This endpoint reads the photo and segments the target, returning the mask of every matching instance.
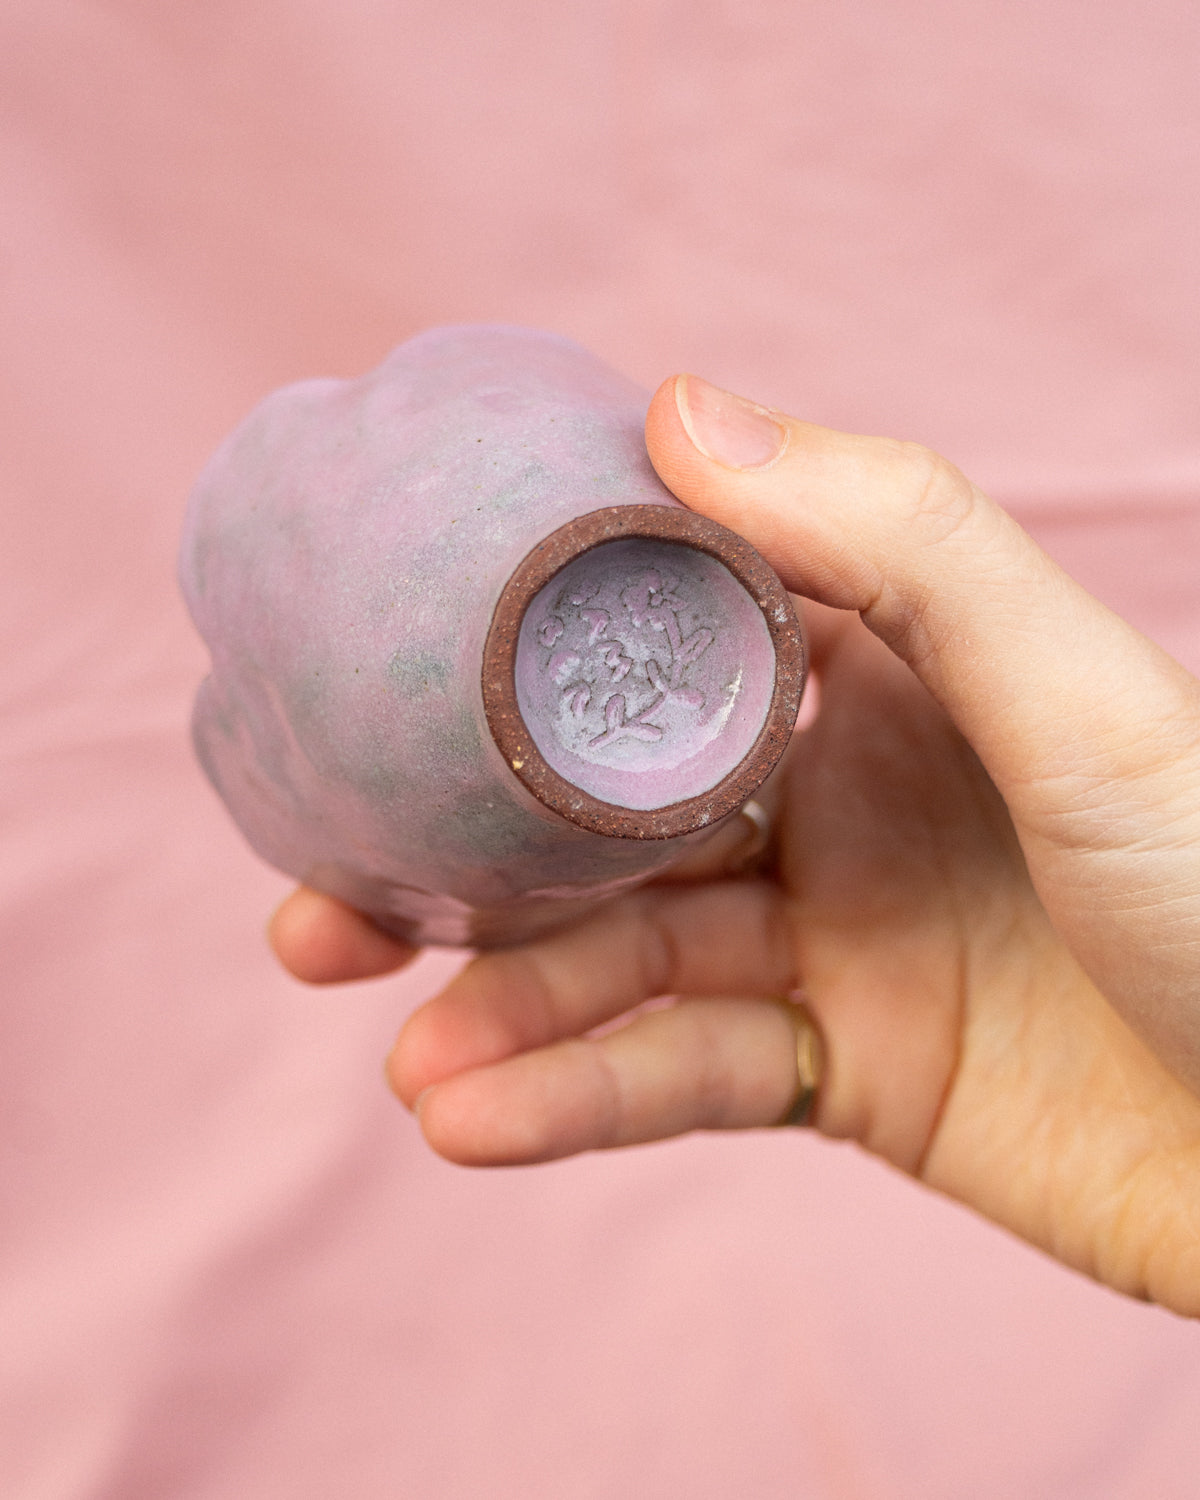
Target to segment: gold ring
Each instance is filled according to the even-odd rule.
[[[777,1127],[805,1126],[811,1123],[824,1070],[825,1054],[823,1041],[815,1020],[807,1006],[799,1001],[779,996],[777,1003],[787,1012],[795,1031],[797,1090],[794,1099],[782,1117],[774,1123]]]

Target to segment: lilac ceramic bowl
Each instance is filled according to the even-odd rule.
[[[181,561],[182,588],[213,661],[197,700],[193,735],[204,768],[255,850],[283,871],[361,907],[384,927],[418,943],[490,945],[525,938],[663,869],[742,806],[779,758],[795,719],[805,669],[802,636],[786,592],[743,540],[681,507],[652,472],[641,435],[646,396],[573,343],[548,334],[511,327],[447,327],[414,338],[361,380],[309,380],[271,395],[222,446],[198,482],[189,507]]]

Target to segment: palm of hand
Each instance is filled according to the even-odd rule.
[[[823,711],[789,766],[781,877],[790,894],[789,919],[796,969],[833,1043],[820,1123],[830,1133],[846,1135],[1110,1285],[1178,1307],[1200,1306],[1194,1231],[1200,1211],[1200,1105],[1116,1015],[1055,932],[1034,890],[1007,809],[970,750],[915,678],[866,632],[851,626],[825,643]]]
[[[849,1138],[1108,1283],[1178,1308],[1198,1307],[1195,1218],[1200,1214],[1200,1102],[1177,1082],[1110,1008],[1058,937],[1034,891],[1006,807],[969,748],[915,677],[855,621],[821,612],[814,649],[823,707],[777,777],[775,870],[758,878],[679,878],[621,900],[581,926],[514,951],[481,957],[409,1021],[392,1058],[392,1078],[402,1098],[421,1101],[422,1126],[437,1149],[459,1161],[500,1163],[541,1159],[704,1128],[766,1124],[779,1117],[795,1081],[779,1007],[763,998],[800,987],[827,1037],[828,1063],[817,1122],[823,1132]],[[633,1007],[665,992],[682,997],[676,1005],[606,1028]]]

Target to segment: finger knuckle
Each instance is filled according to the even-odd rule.
[[[653,892],[640,893],[638,905],[641,919],[636,928],[640,938],[638,953],[640,976],[639,990],[650,999],[667,993],[678,984],[681,967],[681,954],[678,938],[672,918],[672,904],[656,897]]]
[[[937,652],[940,646],[933,608],[945,567],[940,560],[949,544],[957,544],[976,516],[982,494],[952,462],[934,450],[913,441],[887,442],[894,524],[903,537],[902,551],[920,564],[905,570],[903,577],[892,578],[884,570],[876,595],[862,615],[880,637],[914,665],[914,659]]]
[[[898,442],[896,446],[897,491],[902,499],[904,510],[902,521],[918,530],[918,541],[928,545],[936,545],[947,540],[960,530],[974,514],[979,496],[976,489],[956,465],[936,451],[916,442]]]

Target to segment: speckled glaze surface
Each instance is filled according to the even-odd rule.
[[[653,810],[711,791],[740,764],[754,744],[767,715],[775,679],[773,645],[756,602],[719,561],[691,547],[649,539],[624,539],[603,544],[578,556],[545,585],[526,610],[519,639],[516,672],[519,708],[542,754],[561,775],[600,800],[636,810]]]
[[[196,702],[193,734],[202,765],[254,849],[279,869],[365,909],[382,925],[418,943],[489,945],[519,940],[660,871],[721,821],[691,818],[695,831],[668,837],[625,820],[619,837],[578,825],[530,792],[496,745],[484,712],[481,671],[491,619],[512,575],[542,540],[581,516],[618,506],[681,508],[652,472],[641,435],[646,395],[569,341],[529,329],[463,326],[432,330],[408,342],[362,379],[308,381],[274,393],[230,437],[201,476],[190,503],[181,558],[182,589],[213,660]],[[760,746],[748,784],[745,754],[760,738],[774,679],[773,651],[753,601],[712,557],[663,544],[618,541],[617,572],[580,560],[536,601],[516,675],[563,746],[573,736],[594,777],[589,792],[637,807],[625,767],[650,753],[648,807],[670,803],[672,775],[681,799],[707,793],[741,765],[740,795],[749,796],[781,749]],[[613,651],[618,622],[627,650]]]

